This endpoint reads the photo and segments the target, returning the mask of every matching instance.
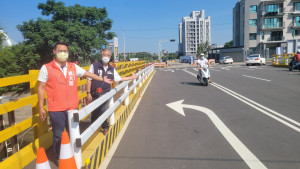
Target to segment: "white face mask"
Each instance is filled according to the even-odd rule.
[[[62,62],[65,62],[68,58],[68,56],[69,54],[65,52],[60,52],[58,53],[57,54],[57,59]]]
[[[109,57],[102,57],[102,62],[105,63],[109,63],[110,59]]]

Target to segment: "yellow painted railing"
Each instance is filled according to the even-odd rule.
[[[48,124],[40,120],[38,110],[38,104],[37,87],[38,83],[37,78],[38,78],[39,70],[30,70],[29,74],[25,75],[3,78],[0,79],[0,87],[4,87],[18,84],[23,83],[29,83],[30,87],[31,95],[17,100],[8,102],[0,105],[0,116],[10,112],[31,104],[32,112],[27,112],[32,114],[32,117],[24,120],[0,131],[0,140],[1,146],[6,141],[15,136],[23,132],[32,127],[34,128],[34,141],[30,143],[1,162],[0,163],[0,168],[10,168],[19,169],[23,168],[36,158],[36,151],[39,147],[43,147],[47,150],[52,144],[52,132],[49,128]],[[137,61],[135,62],[122,62],[112,65],[116,67],[117,71],[122,77],[129,76],[134,72],[136,72],[141,69],[145,66],[145,61]],[[87,80],[78,78],[78,91],[80,103],[79,104],[79,109],[81,109],[82,102],[86,95],[86,84]],[[82,67],[87,71],[90,67]],[[45,104],[44,109],[48,108]]]

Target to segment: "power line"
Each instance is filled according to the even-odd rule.
[[[171,29],[175,30],[176,29],[177,31],[178,28],[147,28],[145,29],[134,29],[120,30],[110,30],[113,31],[152,31],[167,30],[173,30]],[[224,25],[233,24],[231,23],[223,23],[219,24],[213,24],[211,25],[212,27],[215,26]]]

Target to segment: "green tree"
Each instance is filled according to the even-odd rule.
[[[38,69],[39,67],[37,63],[39,62],[40,58],[40,56],[38,55],[34,46],[30,44],[26,44],[23,42],[12,46],[11,49],[17,59],[16,62],[17,65],[21,67],[20,72],[23,74],[28,74],[30,69]]]
[[[4,37],[5,38],[3,33],[0,32],[0,49],[2,49],[4,45],[4,39],[5,41]],[[0,29],[1,31],[1,26]]]
[[[25,43],[33,45],[36,49],[37,54],[41,55],[41,64],[48,62],[53,59],[52,53],[53,45],[58,41],[63,41],[70,44],[70,57],[75,57],[76,59],[80,56],[86,59],[92,53],[92,49],[101,49],[101,46],[106,44],[108,40],[112,39],[116,35],[112,32],[108,32],[112,26],[112,20],[108,18],[108,14],[106,8],[88,7],[81,6],[77,4],[73,6],[66,7],[63,2],[55,2],[55,0],[47,0],[47,3],[39,3],[38,8],[44,16],[50,16],[50,19],[43,19],[39,17],[36,21],[32,19],[27,22],[23,22],[23,25],[18,25],[17,27],[21,32],[26,40]]]
[[[175,53],[170,53],[169,55],[169,59],[173,60],[176,59],[177,59],[178,55]]]
[[[9,77],[19,75],[21,74],[21,67],[16,64],[16,63],[18,59],[14,54],[10,48],[11,47],[4,47],[0,49],[0,78]],[[19,89],[20,85],[15,85],[11,86],[5,87],[0,88],[0,95],[9,91],[15,91]],[[24,86],[23,84],[22,86]]]
[[[201,55],[199,54],[203,53],[206,55],[207,55],[211,47],[208,41],[207,41],[203,43],[200,43],[197,48],[197,55]]]
[[[233,40],[230,41],[225,43],[224,47],[226,48],[233,47]]]

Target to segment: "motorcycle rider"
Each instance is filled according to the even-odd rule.
[[[197,66],[199,69],[199,74],[201,79],[202,79],[202,75],[201,70],[203,65],[208,65],[208,67],[210,67],[210,63],[208,61],[204,56],[204,53],[201,53],[197,61]],[[211,83],[211,77],[209,77],[209,83]]]
[[[293,59],[291,62],[291,67],[292,67],[299,62],[300,62],[300,50],[299,50],[296,52],[298,53],[289,59]]]

